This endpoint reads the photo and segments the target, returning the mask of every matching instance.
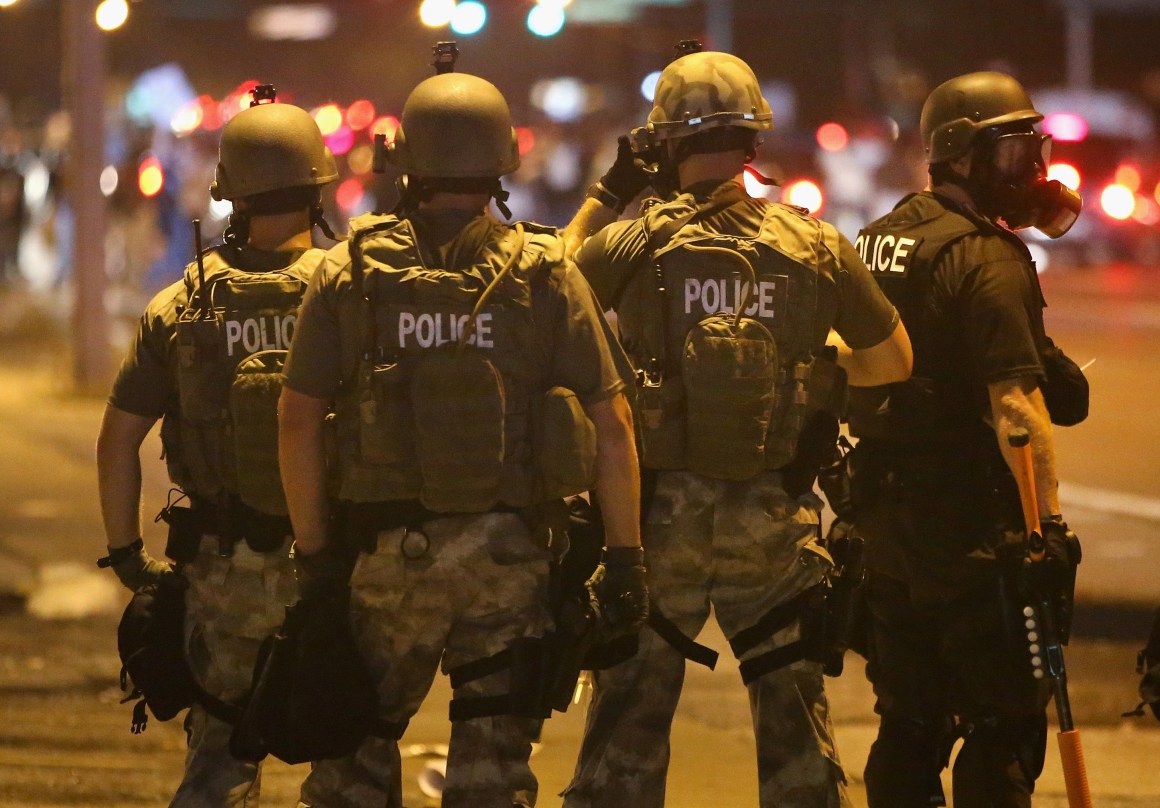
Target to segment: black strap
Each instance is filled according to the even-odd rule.
[[[449,671],[448,674],[452,688],[456,689],[469,683],[511,667],[512,661],[512,651],[510,646],[491,656],[465,663]]]
[[[453,722],[493,716],[513,714],[513,707],[511,697],[506,694],[496,696],[462,697],[452,699],[449,705],[449,720]]]
[[[648,625],[664,640],[686,659],[714,670],[719,657],[717,652],[699,643],[683,634],[677,626],[664,616],[654,604],[650,602]]]
[[[789,665],[806,657],[804,644],[799,640],[760,655],[752,659],[741,662],[739,668],[744,684],[748,685],[755,680],[766,674]]]
[[[739,658],[744,654],[779,631],[789,626],[800,616],[805,605],[812,596],[817,586],[803,591],[790,600],[775,606],[768,611],[752,626],[739,632],[731,638],[729,642],[735,656]]]

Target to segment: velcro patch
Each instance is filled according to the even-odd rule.
[[[922,243],[922,238],[885,233],[878,233],[863,231],[855,240],[855,247],[870,271],[881,274],[887,274],[891,277],[906,277],[914,254]]]
[[[412,305],[397,304],[386,307],[386,327],[383,331],[386,346],[391,349],[405,351],[421,351],[451,343],[456,343],[468,327],[471,314],[470,309],[458,306]],[[487,306],[477,315],[474,329],[466,344],[485,349],[494,349],[500,346],[508,314],[502,305]]]

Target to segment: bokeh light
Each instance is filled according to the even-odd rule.
[[[641,93],[645,100],[652,102],[655,97],[655,91],[661,75],[661,71],[654,71],[645,76],[641,83],[640,88]]]
[[[143,196],[150,198],[156,196],[164,188],[164,174],[159,160],[155,157],[148,157],[139,164],[138,175],[138,187]]]
[[[121,27],[127,20],[129,13],[129,7],[126,0],[102,0],[95,12],[96,23],[102,30],[111,31]]]
[[[554,4],[545,4],[541,3],[533,7],[529,12],[527,18],[527,27],[534,34],[541,37],[550,37],[560,32],[565,24],[566,16],[562,6]]]
[[[375,120],[375,109],[373,104],[368,100],[364,99],[360,99],[353,102],[347,110],[346,115],[346,120],[349,127],[354,131],[360,131],[368,127]]]
[[[808,180],[799,180],[788,184],[783,193],[783,200],[791,204],[805,209],[812,214],[817,212],[821,209],[823,202],[822,192],[818,185]]]
[[[345,211],[350,211],[360,204],[365,193],[363,185],[359,179],[352,177],[342,182],[338,187],[336,193],[336,204]]]
[[[317,109],[314,113],[313,117],[321,132],[324,137],[332,134],[338,130],[343,124],[343,114],[341,109],[335,104],[327,104]]]
[[[847,146],[849,139],[847,131],[841,124],[834,122],[828,122],[821,125],[816,131],[816,141],[823,150],[830,151],[840,151]]]
[[[1111,184],[1105,188],[1101,194],[1100,202],[1105,214],[1114,219],[1125,220],[1132,216],[1136,205],[1136,200],[1134,192],[1126,186],[1119,184]]]
[[[1141,176],[1138,168],[1133,165],[1127,164],[1123,164],[1116,168],[1114,176],[1114,183],[1127,187],[1134,193],[1139,190],[1141,182]]]
[[[465,0],[456,5],[450,21],[450,25],[453,32],[460,35],[472,35],[480,31],[486,23],[487,17],[487,11],[485,6],[476,0]]]
[[[390,115],[386,115],[378,118],[373,125],[372,130],[372,135],[384,134],[388,142],[392,141],[399,126],[399,121],[397,117]]]
[[[119,182],[119,175],[116,167],[112,165],[108,165],[102,171],[99,178],[99,184],[102,194],[106,197],[111,196],[117,189]]]
[[[421,22],[428,27],[441,27],[447,25],[451,20],[456,8],[456,0],[424,0],[420,6],[419,13]]]
[[[1051,163],[1048,169],[1047,175],[1048,179],[1059,181],[1062,184],[1074,190],[1078,190],[1081,183],[1081,176],[1077,168],[1070,164],[1062,162]]]
[[[373,163],[374,151],[372,146],[364,143],[352,149],[348,155],[347,162],[351,172],[357,175],[365,174],[371,171]]]
[[[1044,119],[1042,125],[1043,131],[1054,139],[1061,142],[1079,142],[1084,140],[1088,134],[1089,128],[1087,121],[1078,114],[1066,112],[1049,113]]]
[[[341,124],[336,130],[324,137],[324,141],[333,154],[340,156],[349,152],[353,145],[354,141],[354,134],[350,127]]]

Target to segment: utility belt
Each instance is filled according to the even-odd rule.
[[[428,541],[423,529],[426,524],[440,519],[468,516],[473,514],[439,512],[428,509],[417,500],[394,500],[378,502],[359,502],[339,501],[333,509],[331,530],[335,540],[341,546],[350,550],[372,554],[378,549],[379,536],[383,533],[404,527],[403,554],[409,557],[421,555],[426,552]],[[517,507],[498,505],[480,513],[500,513],[518,515],[531,530],[535,530],[541,509],[537,507]]]
[[[211,537],[217,540],[217,554],[224,558],[232,557],[237,543],[244,542],[255,553],[270,553],[282,550],[292,533],[289,517],[263,513],[247,505],[236,495],[230,495],[225,503],[215,503],[194,495],[184,495],[189,502],[187,506],[180,505],[181,498],[166,505],[154,520],[168,523],[168,537],[165,550],[166,556],[177,563],[190,563],[198,556],[203,541]]]

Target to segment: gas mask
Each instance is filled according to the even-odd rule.
[[[1034,227],[1052,239],[1060,237],[1068,231],[1077,219],[1082,207],[1082,199],[1076,191],[1045,175],[1051,152],[1051,138],[1029,129],[1015,132],[995,130],[983,134],[974,148],[968,185],[981,211],[990,218],[1001,219],[1008,228],[1016,230]]]

